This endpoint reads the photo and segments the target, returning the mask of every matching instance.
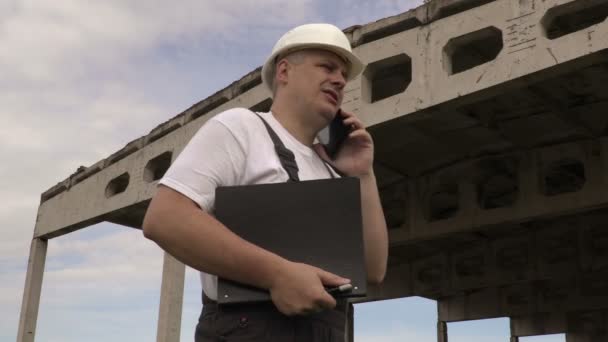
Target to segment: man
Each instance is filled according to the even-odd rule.
[[[259,341],[326,340],[344,340],[345,314],[343,305],[326,292],[325,288],[347,284],[349,280],[310,265],[290,261],[241,239],[213,217],[215,189],[222,186],[285,182],[290,177],[281,164],[263,120],[295,156],[301,180],[328,178],[337,176],[325,163],[329,163],[343,174],[360,178],[366,269],[369,283],[380,283],[385,275],[388,250],[387,231],[373,170],[373,140],[360,121],[352,113],[342,112],[351,131],[334,160],[329,159],[323,148],[317,143],[316,136],[337,114],[343,99],[345,83],[361,73],[362,64],[352,52],[348,39],[337,27],[326,24],[311,24],[298,27],[286,33],[276,44],[262,71],[263,82],[274,95],[270,113],[255,113],[243,108],[230,109],[209,120],[195,135],[164,176],[147,212],[143,226],[144,235],[181,261],[201,272],[204,306],[196,333],[196,341],[235,340]],[[272,304],[242,305],[223,310],[217,306],[217,276],[270,290]]]

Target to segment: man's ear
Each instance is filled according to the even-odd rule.
[[[282,59],[276,64],[275,79],[275,84],[283,84],[287,83],[288,78],[288,74],[290,70],[290,65],[287,59]]]

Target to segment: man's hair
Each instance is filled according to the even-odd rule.
[[[303,63],[307,55],[308,51],[304,50],[299,50],[287,54],[287,55],[277,57],[274,70],[272,77],[272,83],[271,85],[273,97],[276,93],[277,89],[276,78],[277,65],[281,60],[286,59],[290,63],[296,65]]]

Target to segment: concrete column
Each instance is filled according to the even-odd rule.
[[[157,330],[157,342],[179,342],[180,338],[181,319],[183,299],[185,271],[185,265],[169,254],[165,252],[164,256],[162,281],[161,288],[161,295],[159,311],[159,316]]]
[[[448,342],[448,332],[447,323],[444,321],[438,321],[437,326],[437,341],[440,342]]]
[[[19,326],[18,331],[17,342],[33,342],[35,338],[35,334],[42,284],[46,257],[48,241],[44,239],[38,238],[32,240],[30,248],[30,255],[28,261],[28,265],[21,309]]]

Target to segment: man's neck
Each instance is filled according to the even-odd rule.
[[[312,147],[314,140],[318,133],[319,129],[310,123],[310,113],[305,113],[297,111],[293,106],[288,106],[280,101],[274,101],[270,111],[276,119],[290,134],[303,144],[307,146]]]

